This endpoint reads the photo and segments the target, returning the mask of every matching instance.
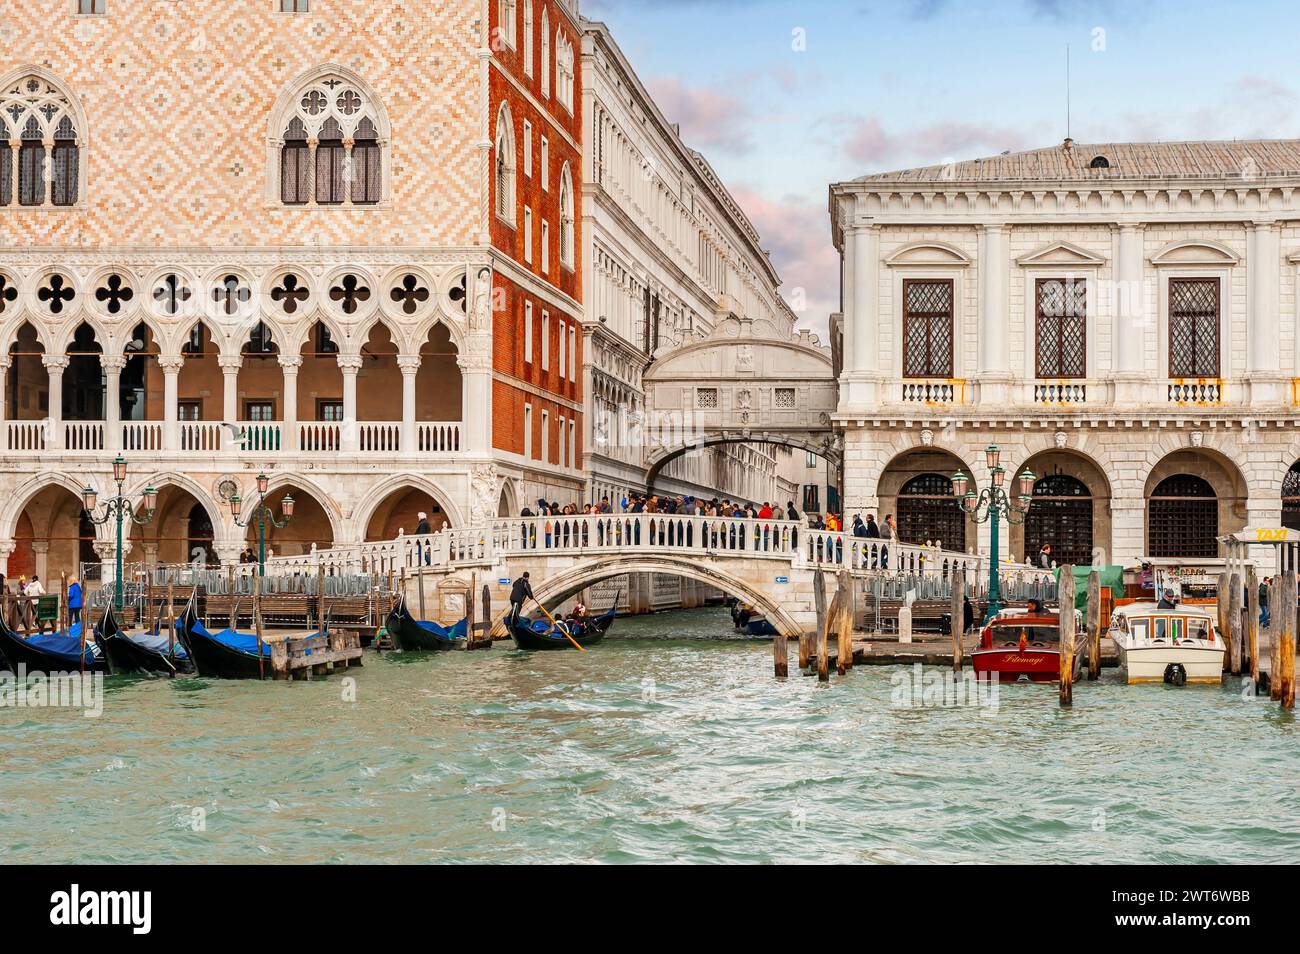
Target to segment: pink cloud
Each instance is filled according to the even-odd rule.
[[[647,83],[651,95],[668,121],[680,124],[684,141],[693,148],[703,151],[714,150],[743,154],[749,152],[753,145],[748,127],[752,114],[747,104],[720,89],[706,86],[689,87],[676,77],[660,77]]]
[[[1026,148],[1032,145],[1023,132],[1009,128],[966,122],[942,122],[900,131],[888,131],[877,116],[857,117],[847,120],[846,155],[856,163],[875,166],[880,164],[907,161],[919,164],[932,164],[951,159],[962,159]]]

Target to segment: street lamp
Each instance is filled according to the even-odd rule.
[[[957,506],[978,523],[989,522],[991,534],[991,555],[989,567],[989,591],[986,621],[993,618],[1001,609],[1000,583],[998,574],[999,562],[999,523],[1004,517],[1009,524],[1022,524],[1031,505],[1035,475],[1027,468],[1017,477],[1018,493],[1015,499],[1004,488],[1006,481],[1006,471],[1000,464],[1001,450],[995,443],[986,447],[986,462],[991,474],[989,485],[977,494],[973,488],[967,489],[970,479],[960,469],[952,478],[954,499]]]
[[[265,576],[265,530],[268,523],[275,528],[282,529],[287,526],[292,518],[295,506],[295,500],[288,493],[282,500],[283,520],[278,520],[270,507],[266,505],[266,494],[269,487],[269,477],[263,472],[256,477],[257,504],[241,522],[242,497],[236,492],[229,499],[229,507],[236,526],[243,528],[250,526],[255,520],[258,528],[258,576]]]
[[[156,508],[158,491],[152,486],[146,487],[142,495],[140,508],[144,516],[137,516],[135,504],[122,493],[127,473],[127,461],[120,453],[112,463],[113,479],[117,486],[117,494],[104,502],[103,516],[95,516],[99,493],[89,484],[82,491],[83,508],[88,520],[97,525],[102,525],[114,518],[116,522],[116,570],[114,586],[114,607],[120,613],[123,608],[123,547],[122,532],[124,521],[129,519],[134,525],[143,525],[151,522]]]

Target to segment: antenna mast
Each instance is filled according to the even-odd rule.
[[[1071,138],[1071,113],[1070,108],[1071,104],[1070,99],[1071,88],[1070,71],[1070,48],[1068,43],[1066,49],[1066,87],[1067,127],[1066,136],[1067,140]]]

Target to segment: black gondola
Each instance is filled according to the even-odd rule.
[[[507,614],[506,626],[517,648],[524,650],[554,650],[572,648],[575,641],[584,648],[601,642],[614,621],[619,594],[615,598],[608,611],[598,617],[593,618],[578,633],[571,632],[572,641],[555,625],[545,618],[535,619],[522,615],[513,623]]]
[[[208,631],[198,619],[196,597],[192,596],[177,622],[177,632],[198,675],[207,677],[245,679],[269,678],[272,674],[270,645],[263,640],[259,659],[257,636],[228,628],[215,634]]]
[[[468,619],[463,619],[449,627],[443,627],[437,623],[416,620],[406,607],[405,598],[401,596],[386,619],[386,629],[398,647],[405,651],[442,651],[464,648],[468,629]]]
[[[81,623],[72,625],[68,634],[61,633],[39,634],[26,638],[10,629],[0,612],[0,652],[12,672],[17,673],[20,664],[30,673],[79,672],[108,672],[108,664],[93,641],[81,642]]]
[[[131,673],[164,673],[170,676],[193,673],[194,667],[182,642],[178,641],[169,644],[168,638],[156,633],[130,634],[119,628],[111,604],[94,630],[94,639],[108,663],[110,673],[117,675]]]

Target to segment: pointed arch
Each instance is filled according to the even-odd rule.
[[[575,255],[575,221],[573,183],[569,162],[565,161],[562,167],[560,178],[559,209],[560,221],[559,251],[561,264],[571,269],[574,267]]]
[[[494,143],[493,167],[494,171],[495,205],[496,215],[513,226],[516,218],[515,210],[516,200],[515,172],[516,168],[515,139],[512,114],[507,103],[502,103],[498,113]]]
[[[541,88],[542,96],[549,98],[551,87],[551,43],[549,10],[547,6],[543,5],[541,20]]]
[[[5,115],[9,134],[19,138],[17,194],[7,194],[8,204],[27,206],[51,206],[72,207],[84,205],[86,178],[85,148],[87,141],[87,120],[82,106],[67,84],[48,70],[35,66],[25,66],[5,74],[0,84],[0,114]],[[6,195],[0,192],[0,205],[6,204]],[[50,175],[46,175],[47,159]]]

